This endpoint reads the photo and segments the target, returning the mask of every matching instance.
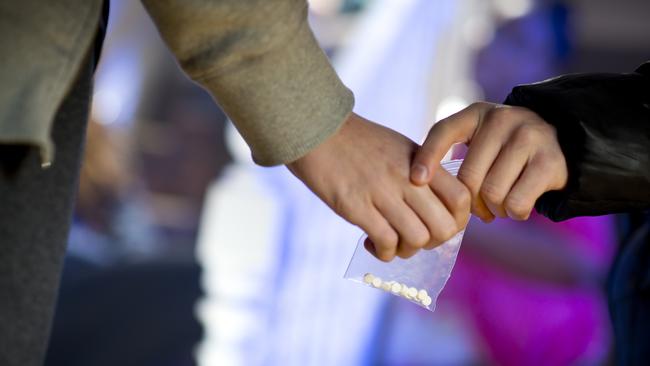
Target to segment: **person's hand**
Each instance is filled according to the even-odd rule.
[[[304,182],[309,188],[340,216],[363,229],[369,236],[370,242],[366,242],[366,248],[380,260],[389,261],[396,255],[406,259],[422,248],[430,249],[449,239],[464,228],[469,218],[469,193],[463,184],[441,168],[437,172],[435,185],[419,187],[412,184],[409,179],[410,162],[417,145],[407,138],[396,132],[352,114],[337,133],[305,156],[287,165],[291,172]]]
[[[423,145],[415,155],[411,171],[411,180],[419,186],[438,179],[433,171],[439,166],[439,162],[453,144],[464,143],[468,145],[467,154],[457,176],[470,190],[472,197],[472,213],[486,222],[493,220],[495,216],[524,220],[528,218],[538,198],[545,192],[564,188],[567,182],[568,174],[566,162],[558,142],[555,128],[533,112],[525,108],[499,105],[487,103],[475,103],[463,110],[435,124]]]

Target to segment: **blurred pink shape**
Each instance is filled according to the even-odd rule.
[[[602,290],[598,285],[561,285],[525,278],[509,272],[461,250],[457,263],[447,287],[442,293],[440,301],[448,306],[461,306],[479,341],[484,348],[485,356],[498,365],[508,366],[513,365],[542,366],[588,364],[601,364],[609,352],[610,340],[610,329],[606,304]],[[612,217],[595,217],[574,219],[563,223],[553,223],[536,215],[530,219],[545,229],[568,236],[570,245],[604,274],[615,250]],[[520,224],[515,222],[500,221],[491,225],[503,225],[505,230],[510,225]]]

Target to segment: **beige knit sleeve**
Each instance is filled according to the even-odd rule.
[[[258,164],[267,166],[289,163],[304,155],[334,133],[353,109],[353,94],[343,85],[315,40],[307,22],[307,5],[305,0],[142,0],[164,39],[190,77],[207,88],[234,123],[252,150],[253,158]]]

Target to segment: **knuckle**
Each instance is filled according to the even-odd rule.
[[[527,146],[539,140],[540,131],[536,128],[528,125],[521,125],[514,133],[514,137],[513,139],[516,144],[520,146]]]
[[[471,204],[471,195],[469,190],[464,185],[460,184],[456,187],[456,191],[450,201],[453,208],[456,212],[454,213],[461,213],[465,211],[469,211],[469,208]]]
[[[443,237],[442,242],[446,241],[450,239],[460,231],[458,227],[455,223],[454,223],[450,225],[446,227],[446,228],[442,233]]]
[[[556,175],[560,171],[561,171],[566,164],[563,155],[552,152],[547,152],[543,151],[536,154],[530,164],[532,170],[533,168],[535,173],[542,179],[548,179]]]
[[[377,246],[383,250],[391,250],[396,247],[397,247],[399,239],[396,233],[391,229],[387,227],[383,226],[373,230],[373,242],[377,244]]]
[[[530,169],[534,169],[535,172],[545,184],[546,189],[552,189],[561,184],[561,177],[566,176],[566,162],[563,155],[550,152],[543,153],[539,153],[531,163],[530,165]]]
[[[550,136],[554,137],[557,135],[557,131],[555,127],[552,125],[548,123],[544,122],[541,122],[537,124],[537,125],[540,130],[541,131],[546,134]]]
[[[411,247],[416,248],[421,248],[425,246],[429,241],[430,240],[430,236],[428,230],[421,230],[421,229],[416,232],[415,232],[409,243]]]
[[[427,142],[431,141],[431,143],[435,140],[434,137],[435,135],[444,131],[447,127],[446,119],[443,119],[433,124],[429,130],[429,131],[425,140],[425,144],[426,146]]]
[[[489,126],[493,129],[501,130],[502,129],[506,129],[509,124],[511,123],[506,111],[504,108],[499,108],[495,109],[492,109],[486,116],[484,124]]]
[[[517,123],[522,117],[521,112],[517,107],[506,106],[500,105],[490,110],[490,118],[492,122],[497,124],[502,127],[507,127]]]
[[[517,112],[517,111],[514,107],[500,105],[492,109],[492,113],[496,116],[501,120],[507,122],[515,116]]]
[[[463,164],[457,174],[457,178],[467,187],[470,193],[477,194],[480,187],[481,177],[478,171],[472,167]]]
[[[557,167],[562,165],[566,163],[565,157],[560,147],[556,145],[557,146],[549,146],[549,148],[541,151],[538,154],[539,158],[550,165],[550,167]]]
[[[535,170],[541,173],[545,173],[550,171],[557,166],[554,158],[551,153],[542,152],[538,152],[531,163]],[[540,174],[541,177],[544,174]]]
[[[389,176],[391,177],[400,179],[405,177],[408,179],[410,175],[410,168],[407,164],[403,164],[403,162],[390,159],[392,160],[386,161],[386,168]]]
[[[439,228],[436,232],[434,243],[435,246],[439,245],[443,243],[451,238],[459,231],[457,225],[452,220],[452,222]]]
[[[490,181],[486,180],[481,187],[480,192],[482,198],[486,201],[493,204],[499,204],[505,199],[505,194],[501,188],[497,185]]]
[[[417,249],[422,247],[426,245],[429,240],[429,233],[427,229],[418,227],[421,225],[414,225],[409,227],[405,227],[404,231],[400,232],[400,236],[398,246],[401,249]]]
[[[514,106],[506,106],[502,108],[504,113],[506,113],[509,118],[513,120],[523,121],[524,120],[529,121],[533,121],[539,118],[536,113],[529,109],[524,107]]]
[[[511,218],[518,220],[526,220],[530,214],[532,208],[532,204],[528,200],[518,196],[512,195],[507,197],[505,202],[505,206]]]
[[[430,145],[436,143],[436,139],[432,137],[436,134],[445,135],[452,133],[454,129],[453,120],[449,118],[446,118],[442,120],[434,124],[434,125],[429,132],[428,136],[426,141],[429,141]]]
[[[493,107],[492,106],[492,104],[490,103],[479,101],[471,103],[468,107],[469,109],[480,110]]]

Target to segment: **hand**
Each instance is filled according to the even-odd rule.
[[[463,184],[441,168],[436,172],[437,180],[435,185],[420,187],[413,185],[409,180],[409,168],[412,155],[417,145],[407,138],[391,130],[352,114],[337,133],[305,156],[287,165],[292,173],[300,179],[319,197],[340,216],[363,229],[371,241],[366,243],[366,248],[380,260],[389,261],[396,255],[406,259],[422,248],[430,249],[447,240],[464,228],[469,218],[469,193]]]
[[[487,103],[475,103],[463,110],[439,122],[431,129],[425,142],[416,154],[411,171],[411,180],[419,186],[438,178],[431,173],[445,154],[454,143],[464,143],[468,145],[467,154],[457,176],[468,188],[472,196],[471,211],[485,222],[491,222],[495,217],[508,217],[519,220],[527,220],[538,198],[547,191],[563,189],[566,185],[568,177],[567,165],[557,139],[555,128],[528,109],[520,107],[512,107]]]

